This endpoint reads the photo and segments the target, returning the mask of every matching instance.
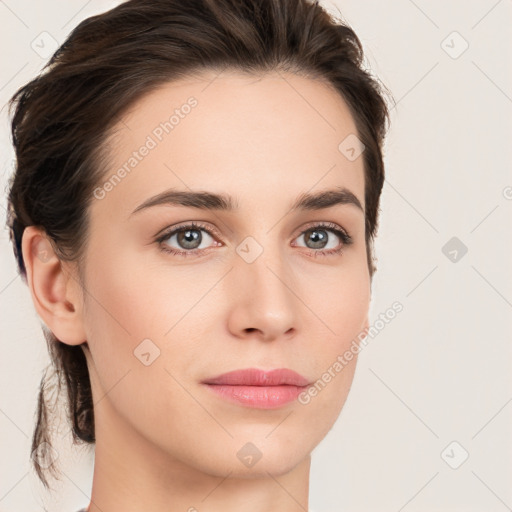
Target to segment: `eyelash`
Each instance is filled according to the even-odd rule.
[[[160,248],[163,252],[178,256],[186,257],[209,251],[211,248],[207,249],[179,250],[172,248],[162,243],[172,236],[182,231],[191,230],[205,230],[212,238],[216,238],[215,233],[208,227],[200,223],[190,222],[191,223],[166,231],[160,236],[156,238],[155,242],[159,243]],[[328,222],[311,225],[299,234],[300,237],[309,231],[317,229],[324,229],[333,233],[340,238],[342,242],[339,248],[335,249],[327,250],[322,249],[318,250],[310,249],[310,255],[313,253],[314,257],[321,256],[341,255],[344,248],[354,243],[352,237],[344,230],[339,228],[336,224]]]

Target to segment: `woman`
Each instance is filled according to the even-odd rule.
[[[9,227],[18,265],[40,317],[57,378],[67,391],[72,439],[96,445],[93,484],[88,511],[307,511],[311,454],[336,421],[349,392],[357,359],[357,345],[367,330],[380,195],[384,179],[382,145],[389,116],[380,85],[363,67],[360,40],[348,26],[331,18],[316,2],[293,0],[131,0],[103,14],[84,20],[54,55],[43,73],[14,94],[12,130],[18,165],[9,190]],[[34,467],[46,487],[45,467],[56,474],[55,452],[49,432],[45,387],[42,381],[32,448]],[[353,353],[341,363],[339,354]]]

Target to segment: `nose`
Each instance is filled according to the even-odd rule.
[[[228,322],[228,328],[234,336],[245,339],[256,338],[266,341],[292,336],[298,328],[300,302],[295,294],[292,273],[283,261],[278,255],[272,256],[266,251],[251,264],[238,257],[233,270],[230,274],[230,308]]]

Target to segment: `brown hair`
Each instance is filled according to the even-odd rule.
[[[158,86],[202,70],[230,69],[255,74],[275,70],[290,71],[326,81],[338,91],[349,107],[364,147],[365,189],[365,235],[370,276],[374,274],[373,242],[377,229],[380,196],[384,180],[382,145],[390,116],[382,93],[388,90],[364,68],[362,46],[354,31],[341,20],[336,20],[315,2],[306,0],[130,0],[109,11],[82,21],[52,57],[40,75],[19,89],[10,100],[9,107],[13,109],[12,134],[16,155],[16,170],[10,182],[7,222],[20,274],[26,283],[26,271],[21,250],[22,235],[26,226],[36,225],[45,231],[61,260],[76,261],[80,267],[88,235],[88,207],[93,198],[93,191],[105,173],[107,150],[105,144],[109,129],[135,101]],[[74,442],[95,443],[94,413],[88,369],[82,347],[62,343],[43,325],[43,330],[60,391],[62,381],[67,389],[68,415]],[[44,472],[51,445],[48,416],[47,375],[41,381],[38,402],[37,421],[32,440],[33,463],[40,480],[49,488]]]

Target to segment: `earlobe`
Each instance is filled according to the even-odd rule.
[[[27,282],[36,311],[45,324],[60,341],[70,345],[78,345],[86,340],[79,298],[79,283],[65,268],[43,230],[39,229],[34,226],[28,226],[24,231],[22,239],[22,248],[23,258],[27,274]]]

